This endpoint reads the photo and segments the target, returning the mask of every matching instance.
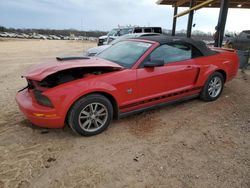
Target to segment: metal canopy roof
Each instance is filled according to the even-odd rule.
[[[156,3],[160,5],[172,5],[173,7],[177,6],[178,7],[189,7],[190,5],[190,0],[158,0]],[[250,8],[250,0],[229,0],[229,8]],[[203,7],[207,7],[207,8],[211,7],[215,8],[220,8],[220,0],[215,0],[215,1]],[[194,5],[195,6],[200,4],[206,1],[207,0],[195,0]]]

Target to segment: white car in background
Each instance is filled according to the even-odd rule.
[[[8,33],[4,32],[2,33],[0,33],[0,37],[8,37]]]
[[[109,44],[111,41],[115,40],[115,39],[127,34],[138,33],[157,33],[162,34],[162,28],[160,27],[146,27],[132,26],[130,27],[122,27],[116,28],[111,30],[107,35],[99,37],[98,40],[98,46]]]
[[[109,47],[113,45],[122,40],[128,39],[130,38],[134,38],[146,36],[149,36],[162,35],[158,33],[134,33],[132,34],[127,34],[120,37],[114,40],[108,44],[99,46],[92,48],[88,49],[86,53],[83,55],[88,56],[94,56],[100,53]]]
[[[133,29],[132,27],[127,27],[129,28],[116,28],[111,30],[107,35],[101,36],[98,38],[98,46],[105,45],[109,44],[112,40],[116,40],[115,39],[120,37],[121,36],[132,33]]]

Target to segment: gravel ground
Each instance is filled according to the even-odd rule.
[[[250,72],[239,73],[236,79],[226,84],[223,94],[217,101],[208,103],[196,99],[137,115],[113,122],[107,131],[99,135],[87,138],[76,135],[68,128],[53,130],[48,130],[35,127],[22,115],[17,106],[14,99],[17,90],[25,86],[25,80],[20,78],[21,73],[30,66],[63,55],[79,55],[88,48],[97,45],[89,42],[69,41],[10,40],[1,40],[0,45],[0,84],[1,88],[0,107],[0,187],[91,187],[181,187],[185,188],[192,187],[208,187],[229,188],[237,187],[250,188]]]

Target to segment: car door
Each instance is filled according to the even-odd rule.
[[[139,97],[142,99],[148,99],[165,95],[165,94],[188,89],[193,88],[199,72],[199,67],[196,65],[194,57],[201,56],[201,53],[198,51],[194,51],[194,47],[188,44],[174,42],[174,43],[162,45],[156,49],[146,58],[144,62],[152,60],[159,59],[163,58],[164,62],[164,66],[149,68],[143,67],[143,62],[137,70],[137,86],[139,89]]]

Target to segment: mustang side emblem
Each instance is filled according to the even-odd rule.
[[[127,89],[127,92],[128,94],[132,94],[133,91],[132,88],[128,88],[130,89]]]

